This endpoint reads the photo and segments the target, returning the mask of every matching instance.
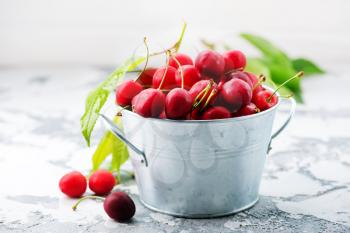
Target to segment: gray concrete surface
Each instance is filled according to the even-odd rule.
[[[90,160],[94,147],[87,148],[80,133],[79,118],[83,111],[83,102],[88,91],[106,76],[106,71],[92,68],[61,70],[26,70],[4,69],[0,70],[0,232],[132,232],[136,233],[161,232],[183,233],[204,232],[350,232],[350,106],[347,101],[350,97],[349,87],[348,67],[332,67],[326,76],[304,79],[304,86],[306,105],[300,106],[292,123],[284,133],[273,142],[272,149],[267,161],[260,190],[261,198],[253,208],[231,216],[220,218],[199,220],[175,218],[148,210],[139,203],[137,189],[133,181],[115,188],[123,189],[131,194],[137,205],[136,215],[130,223],[122,224],[112,221],[104,214],[101,203],[90,201],[83,203],[77,211],[73,212],[70,208],[74,201],[63,196],[58,189],[58,180],[65,173],[73,169],[87,172],[90,167]],[[277,119],[276,125],[282,120],[286,112],[282,109]],[[96,131],[92,145],[96,145],[101,130]],[[126,165],[124,169],[129,169],[131,165]],[[96,125],[101,129],[101,124]]]

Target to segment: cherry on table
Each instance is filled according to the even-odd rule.
[[[192,108],[193,99],[189,92],[187,90],[180,88],[175,88],[170,91],[167,95],[165,101],[165,112],[167,117],[171,119],[180,119],[186,117],[190,112]]]
[[[125,222],[131,219],[134,215],[136,211],[136,208],[134,203],[132,199],[125,193],[121,191],[117,191],[112,193],[107,196],[103,203],[104,209],[108,216],[118,222]]]
[[[195,65],[201,74],[208,76],[220,77],[223,73],[225,68],[225,61],[223,57],[220,53],[211,50],[207,50],[200,53],[199,53],[195,61]]]
[[[213,106],[215,107],[210,107],[206,110],[203,113],[201,118],[202,120],[206,120],[221,119],[230,118],[231,115],[229,110],[227,108],[220,106]]]
[[[95,171],[89,178],[89,187],[96,195],[103,196],[111,192],[116,183],[115,177],[114,177],[112,173],[106,170],[97,170],[99,171]]]
[[[174,67],[170,66],[167,67],[169,68],[164,67],[158,68],[154,74],[153,77],[152,84],[153,88],[157,89],[156,88],[168,90],[175,88],[176,86],[175,78],[176,70]]]
[[[175,78],[176,83],[178,87],[182,87],[182,79],[183,77],[184,87],[184,88],[188,90],[197,82],[201,80],[201,75],[195,66],[191,65],[184,65],[180,67],[179,67],[176,73]]]
[[[135,96],[143,90],[143,88],[141,84],[132,80],[125,80],[116,90],[116,102],[118,105],[123,107],[132,105],[131,104],[131,102],[134,97]]]
[[[225,63],[225,72],[229,72],[233,70],[240,69],[240,68],[243,69],[246,65],[246,58],[244,54],[241,51],[237,50],[231,50],[224,53],[223,56]]]
[[[136,211],[136,209],[135,205],[133,201],[126,193],[121,191],[117,191],[117,192],[110,193],[106,198],[98,196],[87,196],[80,199],[71,207],[75,211],[80,203],[85,200],[90,199],[95,199],[103,201],[103,206],[106,213],[109,217],[118,222],[125,222],[131,219],[134,215]]]
[[[134,112],[144,117],[159,117],[159,116],[163,110],[164,112],[165,102],[165,96],[160,89],[149,88],[142,91],[137,95],[136,95],[132,101],[132,107]]]
[[[84,175],[77,171],[73,171],[69,173],[68,173],[61,178],[59,182],[59,187],[62,192],[68,196],[72,198],[76,198],[80,197],[85,193],[87,185],[87,183],[86,179]]]
[[[193,61],[190,56],[180,53],[178,53],[169,58],[171,59],[169,61],[169,66],[171,66],[177,69],[178,67],[179,69],[179,64],[178,64],[179,62],[181,66],[186,65],[193,65]]]

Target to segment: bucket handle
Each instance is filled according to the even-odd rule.
[[[144,161],[145,163],[146,168],[148,166],[148,162],[144,152],[138,148],[127,139],[124,134],[122,130],[110,119],[104,115],[102,114],[99,115],[104,119],[104,120],[107,124],[107,126],[112,133],[126,144],[128,145],[130,149],[131,149],[135,152],[143,157],[143,160],[141,160],[142,164]]]
[[[283,100],[288,100],[290,104],[290,110],[287,118],[281,126],[272,134],[271,139],[273,139],[277,137],[286,127],[289,123],[293,116],[294,116],[296,108],[296,103],[294,99],[295,98],[289,98],[285,99],[280,99]]]
[[[267,154],[272,149],[271,145],[272,139],[276,138],[286,127],[289,123],[290,121],[293,117],[295,113],[296,107],[296,103],[294,99],[295,98],[290,98],[286,99],[280,99],[283,100],[288,100],[290,104],[290,110],[287,118],[281,126],[272,134],[268,147]]]

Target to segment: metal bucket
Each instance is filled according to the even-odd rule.
[[[144,118],[128,110],[122,110],[123,131],[116,126],[113,121],[102,115],[111,131],[127,144],[134,170],[141,201],[146,207],[156,211],[175,216],[194,218],[204,218],[228,215],[252,207],[258,200],[258,192],[266,157],[272,138],[276,137],[286,126],[295,112],[295,100],[289,99],[291,106],[289,116],[278,130],[272,134],[272,128],[276,111],[281,101],[280,97],[278,103],[273,107],[265,111],[252,115],[242,117],[218,120],[167,120],[148,118]]]

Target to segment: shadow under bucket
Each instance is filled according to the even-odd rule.
[[[294,114],[296,105],[294,99],[289,99],[291,106],[289,115],[285,122],[275,133],[271,134],[276,110],[283,99],[279,98],[278,103],[268,110],[252,115],[234,118],[217,120],[166,120],[142,117],[137,114],[127,110],[122,111],[123,132],[112,121],[101,114],[108,127],[113,133],[127,144],[134,170],[141,201],[147,207],[156,211],[175,216],[191,218],[204,218],[222,216],[238,212],[251,207],[257,202],[260,182],[271,139],[277,136],[286,126]]]

